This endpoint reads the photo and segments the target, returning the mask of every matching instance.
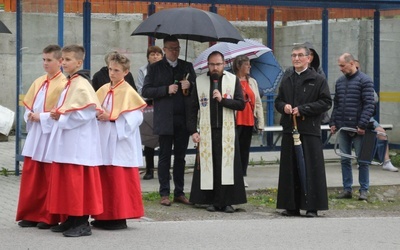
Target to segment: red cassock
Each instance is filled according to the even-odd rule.
[[[71,216],[96,215],[103,213],[102,194],[102,185],[100,179],[99,168],[72,164],[58,163],[53,162],[51,166],[52,170],[51,175],[47,203],[47,207],[51,214],[65,214]]]
[[[59,214],[50,214],[47,208],[46,203],[51,172],[52,168],[50,163],[45,163],[32,160],[30,157],[25,157],[24,160],[23,170],[21,178],[21,182],[18,206],[17,210],[16,221],[25,220],[37,222],[43,222],[49,224],[55,224],[64,220]]]
[[[104,213],[92,217],[97,220],[109,220],[126,219],[139,218],[144,215],[144,211],[142,199],[140,180],[139,169],[137,168],[110,166],[101,166],[99,168],[102,186],[103,198]]]

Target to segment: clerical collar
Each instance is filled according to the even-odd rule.
[[[178,63],[178,60],[176,60],[173,62],[168,59],[167,58],[168,63],[173,67],[176,67]]]
[[[305,68],[305,69],[299,72],[295,70],[295,72],[299,75],[308,69],[309,68]]]

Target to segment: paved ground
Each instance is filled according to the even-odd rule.
[[[389,233],[398,229],[400,225],[399,218],[377,220],[376,218],[360,218],[355,221],[347,219],[324,219],[306,223],[295,220],[289,223],[287,219],[237,222],[215,221],[189,222],[153,222],[145,220],[128,222],[129,230],[121,232],[110,232],[93,229],[93,237],[82,237],[78,240],[71,240],[45,230],[19,228],[14,220],[19,192],[20,177],[12,175],[6,176],[0,174],[0,249],[111,249],[132,249],[137,243],[140,249],[170,248],[181,249],[198,249],[206,247],[212,247],[215,242],[222,243],[214,249],[242,249],[246,246],[255,249],[282,249],[297,248],[296,240],[300,240],[300,248],[320,249],[323,242],[323,249],[335,249],[345,247],[356,249],[372,249],[376,248],[395,249],[400,247],[400,240],[384,238],[385,227],[390,227]],[[251,153],[250,158],[254,161],[264,160],[270,163],[276,163],[262,166],[249,166],[247,181],[249,185],[248,190],[277,187],[278,179],[278,169],[279,152],[264,152],[260,153]],[[327,181],[328,187],[341,187],[341,178],[339,158],[332,150],[324,151],[326,160],[331,163],[326,163]],[[370,185],[400,185],[400,174],[384,171],[378,166],[370,166]],[[10,137],[8,142],[0,142],[0,168],[14,169],[15,137]],[[142,190],[145,192],[158,191],[158,180],[156,179],[146,181],[142,180]],[[333,231],[331,235],[327,234],[316,242],[310,241],[318,231],[314,227]],[[189,167],[185,179],[186,193],[190,192],[192,173]],[[227,241],[220,242],[218,234],[225,231],[232,233],[234,237],[222,237]],[[357,245],[346,245],[348,241],[354,240],[359,237],[368,239],[367,243],[361,239]],[[381,236],[377,236],[373,233],[364,230],[372,224],[374,224],[376,234]],[[187,159],[187,166],[193,166],[194,156],[190,155]],[[296,232],[292,226],[306,230],[295,235],[289,235]],[[177,237],[174,233],[168,232],[169,228],[185,235]],[[339,241],[333,241],[336,232],[343,236]],[[258,233],[251,233],[248,225],[254,225]],[[159,239],[163,242],[153,240],[149,243],[146,237]],[[284,237],[288,244],[279,243]],[[197,242],[196,234],[204,240]],[[352,231],[358,224],[361,230]],[[187,246],[184,239],[190,239]],[[232,226],[238,229],[232,231]],[[353,173],[357,173],[356,166]],[[233,246],[231,243],[237,241]]]

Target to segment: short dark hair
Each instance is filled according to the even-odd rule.
[[[296,44],[292,49],[292,51],[297,50],[304,49],[306,53],[306,56],[310,55],[310,50],[308,46],[304,44]]]
[[[53,53],[54,51],[54,58],[59,59],[60,59],[62,55],[61,54],[61,48],[60,46],[55,44],[51,44],[51,45],[46,46],[43,50],[42,52],[46,54]]]
[[[70,52],[74,52],[74,57],[79,60],[84,60],[85,56],[85,50],[83,46],[76,44],[70,44],[72,45],[67,45],[62,48],[62,52],[65,52],[69,53]]]
[[[150,46],[149,48],[148,46],[147,53],[147,58],[149,58],[149,55],[152,53],[161,53],[159,54],[163,55],[162,49],[160,47],[156,46]]]
[[[225,61],[224,56],[221,52],[217,51],[214,51],[212,52],[208,55],[207,60],[208,61],[210,57],[216,55],[220,55],[222,58],[224,62],[224,59]]]
[[[173,36],[174,35],[170,35],[166,36],[163,40],[164,45],[166,42],[176,42],[178,41],[177,37]]]

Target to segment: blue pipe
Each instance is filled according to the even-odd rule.
[[[328,50],[329,30],[329,11],[326,9],[325,8],[322,12],[322,67],[324,72],[326,76],[326,80],[328,81]]]
[[[154,1],[153,1],[149,4],[148,9],[148,17],[155,13],[156,11],[156,7],[154,3]],[[153,37],[148,37],[148,46],[154,46],[155,44],[155,38]]]
[[[58,3],[58,45],[61,47],[65,46],[64,45],[64,40],[63,36],[64,32],[64,0],[59,0]]]
[[[274,8],[270,7],[267,11],[267,45],[270,49],[274,50]],[[269,93],[266,95],[267,99],[266,110],[267,115],[267,119],[266,123],[268,127],[274,125],[274,93]],[[273,143],[273,133],[267,133],[267,145],[272,145]]]
[[[83,68],[89,70],[90,70],[91,66],[91,3],[87,0],[83,3],[83,44],[85,51],[85,58]]]
[[[373,77],[374,84],[374,88],[379,97],[380,91],[380,12],[381,11],[377,10],[374,13],[374,58],[373,71],[374,79]],[[376,109],[375,120],[379,122],[380,120],[380,106],[379,101],[376,106]]]
[[[19,98],[22,91],[22,7],[21,0],[17,0],[16,3],[16,63],[17,73],[16,78],[17,82],[16,87],[16,131],[15,154],[15,175],[19,177],[19,162],[23,160],[21,154],[20,150],[21,130],[21,118],[20,120],[21,113],[19,105]]]

